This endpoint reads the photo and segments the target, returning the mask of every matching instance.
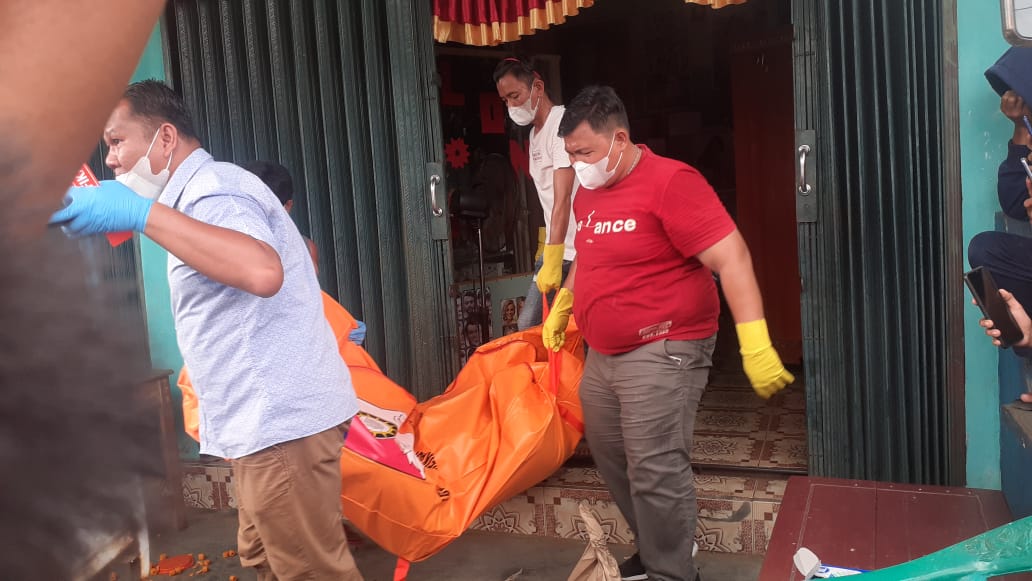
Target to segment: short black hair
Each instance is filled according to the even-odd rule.
[[[283,205],[294,199],[294,188],[291,175],[288,169],[275,161],[259,160],[243,162],[239,166],[260,178],[277,197]]]
[[[606,86],[593,85],[583,88],[567,106],[559,126],[558,135],[563,138],[573,132],[582,122],[587,121],[590,127],[597,133],[606,133],[611,132],[618,128],[630,129],[625,106],[612,87]]]
[[[496,86],[500,79],[507,75],[512,75],[518,80],[531,87],[532,83],[541,77],[530,60],[516,57],[509,57],[499,62],[496,66],[493,75],[493,80]]]
[[[151,79],[133,83],[129,85],[123,95],[123,99],[128,103],[133,114],[149,121],[156,127],[162,123],[169,123],[175,127],[180,135],[199,141],[191,115],[181,97],[161,81]]]

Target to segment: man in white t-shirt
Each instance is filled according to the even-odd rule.
[[[571,207],[577,185],[576,178],[562,139],[558,137],[558,128],[564,112],[564,106],[554,104],[547,93],[543,80],[530,64],[517,58],[506,58],[496,66],[493,77],[499,95],[507,107],[509,115],[513,122],[521,126],[533,125],[530,135],[529,162],[530,172],[542,206],[546,227],[545,244],[541,257],[535,265],[535,281],[528,290],[525,303],[517,321],[520,330],[542,324],[542,294],[548,293],[550,301],[555,290],[561,287],[575,256],[574,239],[576,228]]]

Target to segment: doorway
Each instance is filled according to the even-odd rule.
[[[532,181],[526,176],[523,146],[529,134],[509,121],[490,81],[493,68],[501,58],[514,55],[532,59],[557,104],[571,98],[584,86],[595,83],[612,85],[627,105],[633,141],[649,146],[657,154],[684,161],[704,174],[750,243],[774,344],[800,381],[767,403],[755,396],[742,372],[733,320],[724,304],[710,387],[700,407],[692,460],[704,469],[780,474],[807,474],[805,397],[803,391],[800,291],[793,188],[792,153],[794,141],[791,12],[790,0],[754,2],[718,10],[674,0],[648,2],[600,2],[561,25],[489,50],[437,44],[437,63],[442,82],[442,114],[445,145],[462,143],[464,160],[472,167],[491,156],[506,156],[514,172],[512,187],[507,187],[495,213],[504,214],[497,231],[484,228],[492,242],[487,251],[491,262],[501,263],[492,274],[529,281],[537,227],[544,222]],[[461,287],[477,270],[470,260],[469,230],[460,217],[453,217],[453,249],[457,285]],[[451,167],[448,190],[461,193],[477,170]],[[492,297],[496,307],[504,308],[503,296]],[[507,247],[510,256],[498,256],[497,247]],[[576,460],[588,462],[586,449]]]

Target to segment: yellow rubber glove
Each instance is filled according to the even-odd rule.
[[[543,265],[537,274],[536,281],[538,290],[542,293],[547,293],[559,288],[562,283],[562,270],[565,248],[565,244],[548,244],[544,247],[543,260]]]
[[[776,351],[771,344],[765,319],[737,324],[736,329],[740,344],[744,369],[756,393],[762,398],[767,399],[794,381],[794,376],[786,370]]]
[[[547,318],[543,324],[542,337],[545,347],[557,352],[561,349],[565,341],[565,333],[572,310],[573,292],[563,287],[556,295]]]
[[[535,263],[542,258],[544,252],[545,246],[547,240],[546,235],[546,227],[539,227],[538,232],[538,244],[534,258]]]

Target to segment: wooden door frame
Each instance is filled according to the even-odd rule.
[[[966,464],[967,450],[965,365],[964,316],[965,295],[960,282],[964,268],[961,168],[957,0],[941,0],[943,12],[943,93],[945,112],[942,168],[948,203],[946,210],[948,233],[947,238],[949,262],[948,276],[959,283],[948,288],[947,302],[949,309],[945,327],[944,347],[947,351],[947,389],[950,420],[954,427],[961,426],[965,428],[951,430],[951,450],[953,454],[950,473],[951,484],[965,485],[967,477]]]

